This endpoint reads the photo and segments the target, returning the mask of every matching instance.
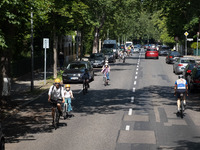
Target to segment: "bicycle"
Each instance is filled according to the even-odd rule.
[[[54,107],[54,114],[53,121],[53,125],[56,131],[56,129],[57,129],[59,124],[60,114],[58,110],[57,103],[60,103],[58,101],[52,100],[51,99],[51,103],[54,105],[56,105],[56,107]]]
[[[74,115],[70,114],[70,110],[71,112],[72,108],[70,108],[71,106],[69,103],[69,99],[68,98],[64,100],[66,101],[65,102],[63,108],[63,115],[64,119],[69,118],[67,117],[71,117]],[[75,98],[73,97],[74,98],[70,98],[71,99]],[[70,103],[71,103],[71,102],[70,101]]]
[[[183,101],[184,93],[180,93],[180,103],[181,101],[180,108],[180,115],[182,119],[184,115],[184,111],[185,109]]]
[[[88,91],[88,86],[89,88],[88,83],[88,79],[84,79],[83,84],[83,94],[85,95]]]
[[[105,86],[108,85],[108,81],[106,75],[104,75],[103,78],[103,82]]]

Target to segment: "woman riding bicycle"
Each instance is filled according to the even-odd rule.
[[[179,75],[178,77],[179,79],[175,81],[174,94],[174,96],[177,96],[177,102],[178,112],[180,112],[180,108],[181,102],[180,103],[181,94],[183,94],[183,104],[186,105],[186,93],[188,97],[188,86],[187,82],[183,77],[183,75]]]
[[[56,107],[57,107],[61,116],[62,116],[61,102],[62,103],[66,102],[65,101],[64,97],[64,93],[63,88],[60,83],[61,83],[61,80],[57,78],[54,82],[55,82],[54,85],[51,86],[48,93],[48,102],[51,102],[52,106],[52,117],[54,121],[54,115]]]

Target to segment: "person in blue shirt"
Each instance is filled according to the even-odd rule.
[[[174,94],[174,96],[177,96],[177,101],[178,113],[180,110],[180,103],[181,105],[180,100],[180,96],[181,98],[180,94],[182,93],[184,94],[183,97],[183,102],[186,107],[186,93],[188,97],[188,85],[187,81],[183,78],[183,75],[179,75],[179,77],[178,75],[179,79],[175,81]]]

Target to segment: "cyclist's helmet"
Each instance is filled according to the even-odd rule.
[[[70,88],[70,84],[66,84],[65,87],[66,88]]]
[[[57,77],[54,81],[56,85],[56,83],[60,84],[61,80],[58,78]]]
[[[108,60],[106,60],[105,63],[108,63]]]
[[[179,75],[178,77],[179,79],[183,78],[183,75]]]
[[[108,66],[108,63],[105,63],[105,66]]]

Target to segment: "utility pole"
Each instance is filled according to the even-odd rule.
[[[198,57],[198,44],[199,36],[199,32],[197,32],[197,47],[196,54]]]

